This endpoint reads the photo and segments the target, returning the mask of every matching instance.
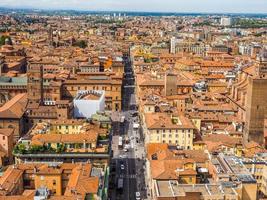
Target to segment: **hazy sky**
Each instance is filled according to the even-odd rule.
[[[0,0],[0,6],[9,7],[37,8],[50,9],[70,9],[83,10],[122,11],[156,11],[179,12],[217,12],[246,13],[267,13],[267,0]]]

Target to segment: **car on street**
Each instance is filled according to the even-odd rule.
[[[120,167],[121,167],[121,170],[124,170],[125,168],[125,167],[122,163]]]
[[[138,116],[138,112],[135,111],[131,113],[132,117],[137,117]]]
[[[138,129],[140,125],[138,124],[140,123],[134,123],[133,126],[134,129]]]
[[[141,197],[140,193],[141,192],[136,192],[136,200],[141,200],[140,195]]]
[[[120,159],[127,158],[125,157],[128,155],[122,154],[120,155],[119,156]]]
[[[128,137],[125,138],[125,143],[128,144],[130,143],[128,142],[130,142]]]

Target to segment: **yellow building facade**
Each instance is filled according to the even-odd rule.
[[[34,181],[35,185],[35,189],[41,188],[45,187],[49,189],[53,194],[58,195],[62,195],[62,186],[61,173],[58,173],[54,172],[56,173],[44,174],[46,173],[41,173],[35,174]]]
[[[193,129],[164,129],[166,128],[162,129],[148,130],[148,139],[149,137],[148,143],[163,143],[174,144],[184,149],[193,149]]]

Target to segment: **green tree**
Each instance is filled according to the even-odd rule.
[[[65,149],[66,149],[64,144],[59,144],[56,150],[56,153],[61,153],[65,151]]]
[[[10,42],[11,44],[11,38],[9,36],[3,35],[0,37],[0,46],[4,45],[7,38]]]
[[[87,46],[87,41],[83,40],[78,40],[80,41],[77,41],[72,45],[75,46],[82,48],[86,48]]]
[[[26,153],[26,146],[24,144],[20,143],[21,144],[16,145],[13,151],[16,155],[16,153],[22,154]]]
[[[47,148],[45,146],[33,145],[29,148],[29,152],[31,153],[35,153],[42,152],[46,151]]]
[[[108,136],[106,135],[99,135],[98,140],[107,140],[108,138]]]

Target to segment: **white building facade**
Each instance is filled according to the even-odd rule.
[[[99,111],[104,111],[105,109],[105,91],[93,90],[81,90],[83,91],[78,91],[77,94],[76,98],[74,100],[74,117],[77,118],[91,118],[91,116]]]

